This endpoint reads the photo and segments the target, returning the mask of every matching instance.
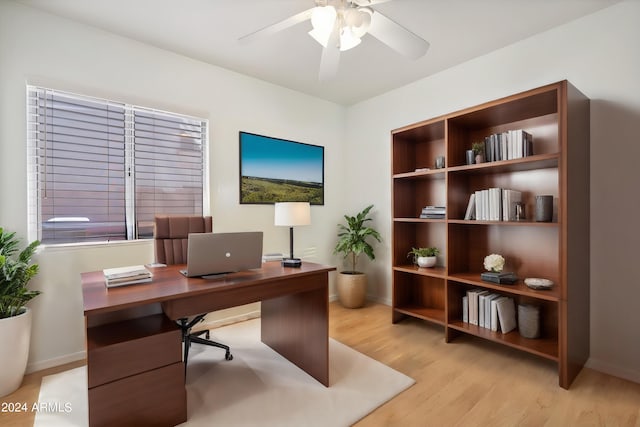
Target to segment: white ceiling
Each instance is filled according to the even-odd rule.
[[[373,7],[429,42],[431,46],[426,55],[414,61],[400,55],[368,34],[360,46],[341,54],[338,75],[328,81],[318,81],[318,72],[322,47],[307,34],[312,25],[307,21],[268,37],[247,44],[238,42],[238,38],[314,6],[314,0],[15,0],[21,3],[192,58],[341,104],[349,105],[391,90],[614,4],[621,0],[393,0]]]

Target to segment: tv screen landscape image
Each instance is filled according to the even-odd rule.
[[[270,204],[278,202],[301,201],[307,201],[314,205],[324,205],[324,147],[244,132],[240,132],[240,204]]]

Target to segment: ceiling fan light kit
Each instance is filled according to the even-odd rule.
[[[239,40],[247,41],[278,32],[305,21],[310,20],[313,29],[307,33],[323,47],[320,64],[319,79],[324,80],[331,78],[337,73],[340,52],[351,49],[359,45],[363,36],[367,34],[371,35],[397,52],[414,60],[424,55],[429,47],[429,43],[410,31],[369,6],[387,2],[392,0],[316,0],[316,6],[245,36]]]
[[[312,9],[311,16],[312,30],[308,33],[320,44],[325,48],[329,45],[329,40],[333,31],[337,31],[339,35],[338,42],[338,47],[340,51],[346,51],[356,46],[361,43],[361,37],[365,35],[370,27],[373,11],[366,7],[358,7],[352,3],[346,2],[337,7],[330,5],[319,5]]]

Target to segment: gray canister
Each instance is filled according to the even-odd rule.
[[[537,306],[525,304],[518,304],[518,327],[520,335],[525,338],[540,338],[540,308]]]
[[[537,222],[551,222],[553,215],[553,196],[549,195],[540,195],[536,197],[536,213],[535,217]]]

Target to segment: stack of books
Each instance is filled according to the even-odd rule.
[[[499,284],[512,284],[516,282],[519,278],[512,272],[481,272],[481,278],[482,280],[491,282]]]
[[[150,272],[142,265],[137,265],[133,266],[105,269],[103,271],[105,279],[105,284],[107,288],[134,284],[151,282],[152,276]]]
[[[427,206],[422,209],[421,215],[420,213],[420,218],[425,219],[444,219],[446,212],[446,206]]]
[[[284,257],[282,253],[268,253],[263,255],[262,260],[264,262],[279,261],[283,261]]]

